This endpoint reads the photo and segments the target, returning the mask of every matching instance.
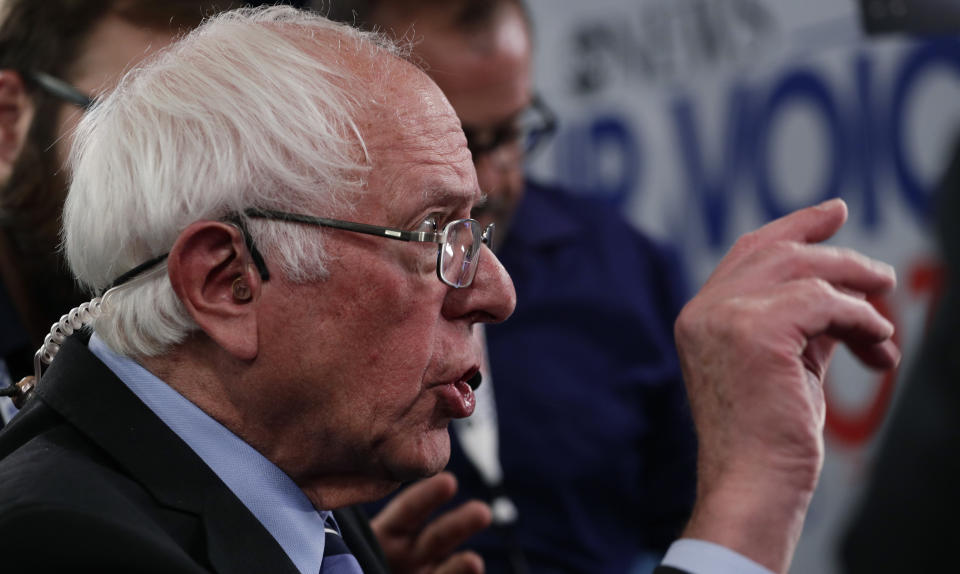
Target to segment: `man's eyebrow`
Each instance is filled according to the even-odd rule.
[[[476,196],[477,200],[474,202],[473,209],[483,209],[488,202],[488,194],[481,192]]]
[[[485,196],[479,189],[473,192],[462,193],[455,190],[448,185],[438,184],[424,186],[422,198],[425,203],[432,204],[453,205],[451,206],[461,205],[468,206],[473,203],[483,200]]]

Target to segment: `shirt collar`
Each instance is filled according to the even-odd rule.
[[[89,343],[89,350],[96,356],[207,464],[271,534],[302,574],[315,574],[320,571],[325,543],[324,520],[330,512],[316,510],[290,477],[256,450],[161,380],[131,359],[113,352],[94,332]]]

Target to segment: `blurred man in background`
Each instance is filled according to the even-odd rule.
[[[66,160],[77,121],[96,98],[110,91],[125,72],[152,53],[168,45],[175,37],[197,26],[206,17],[241,3],[228,0],[3,0],[0,4],[0,138],[0,388],[7,385],[10,376],[18,377],[33,371],[33,356],[50,326],[65,311],[85,300],[58,254],[60,214],[67,187]],[[0,427],[16,412],[8,400],[0,397]],[[283,3],[301,5],[300,0]]]
[[[332,1],[332,17],[413,40],[415,54],[451,102],[462,123],[486,201],[473,215],[482,221],[496,221],[499,238],[498,254],[515,282],[519,304],[511,321],[486,328],[491,375],[480,389],[479,412],[469,419],[454,422],[455,443],[449,468],[459,477],[463,494],[492,501],[497,528],[470,541],[485,558],[489,572],[551,572],[624,573],[645,554],[660,555],[683,526],[693,501],[695,445],[673,339],[673,322],[684,300],[685,289],[677,260],[666,249],[631,228],[612,206],[524,179],[524,158],[553,131],[553,116],[531,87],[531,25],[523,3],[516,0],[373,0],[361,2]],[[495,397],[495,413],[484,416],[491,388]]]
[[[95,98],[111,90],[122,74],[151,53],[168,45],[177,34],[193,28],[217,7],[226,8],[229,2],[190,0],[152,1],[146,0],[6,0],[0,4],[0,172],[0,362],[0,380],[33,372],[32,357],[50,326],[65,311],[85,300],[58,254],[60,215],[69,183],[65,167],[75,125]],[[2,399],[0,427],[15,412],[7,399]]]

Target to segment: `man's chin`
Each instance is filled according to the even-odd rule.
[[[387,460],[386,468],[389,479],[401,483],[405,483],[435,475],[444,469],[449,461],[450,453],[450,443],[449,435],[445,430],[441,436],[426,438],[419,444],[414,447],[414,451],[408,456],[394,456]]]

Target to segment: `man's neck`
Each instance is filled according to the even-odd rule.
[[[160,357],[141,357],[136,360],[143,367],[256,450],[268,460],[286,473],[303,491],[317,510],[329,510],[380,499],[397,489],[401,483],[395,480],[370,478],[376,470],[359,467],[340,473],[336,468],[338,458],[332,448],[324,468],[309,468],[302,456],[301,440],[298,435],[303,429],[289,425],[284,410],[276,405],[290,404],[290,398],[279,397],[271,390],[285,387],[270,383],[272,373],[259,372],[260,361],[238,361],[218,347],[207,337],[194,333],[185,342]]]

